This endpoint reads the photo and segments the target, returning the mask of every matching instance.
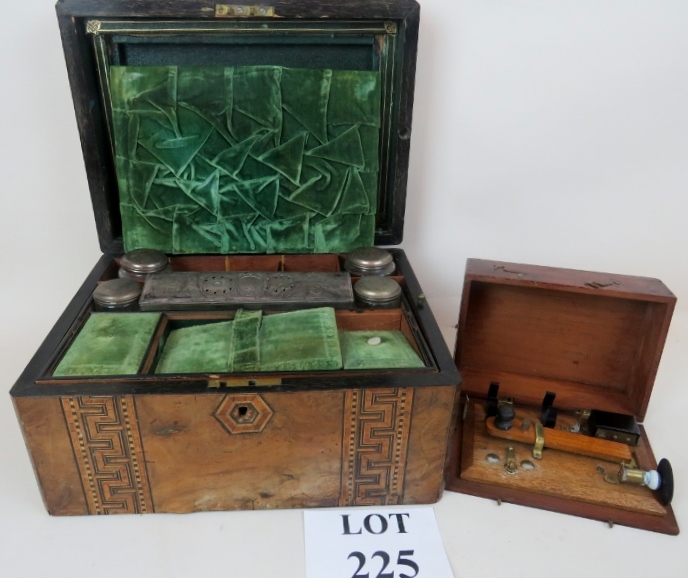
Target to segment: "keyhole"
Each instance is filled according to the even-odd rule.
[[[240,416],[244,416],[246,415],[248,410],[247,406],[241,406],[238,408],[238,412]]]

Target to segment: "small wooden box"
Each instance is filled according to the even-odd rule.
[[[443,474],[459,376],[409,262],[401,250],[391,249],[403,294],[400,307],[382,310],[343,309],[335,312],[338,330],[401,331],[424,365],[415,369],[159,374],[152,371],[171,326],[233,318],[231,311],[164,312],[135,375],[56,377],[53,372],[94,310],[92,294],[99,283],[116,277],[120,258],[127,245],[128,205],[118,179],[113,128],[115,119],[110,90],[110,66],[287,67],[370,71],[380,76],[380,123],[374,135],[379,163],[375,185],[374,244],[398,244],[402,239],[419,11],[413,0],[332,3],[279,1],[267,6],[221,5],[198,0],[170,1],[61,0],[57,10],[101,248],[104,253],[13,388],[11,393],[48,512],[67,515],[429,503],[438,499],[444,487]],[[347,250],[301,254],[291,250],[237,254],[222,241],[208,251],[166,250],[175,271],[342,271]],[[143,143],[156,154],[175,162],[174,147],[196,136]],[[217,181],[199,179],[198,187],[186,191],[200,207],[208,204],[196,195],[206,188],[217,198]],[[254,103],[243,93],[242,128],[263,121],[246,112]],[[283,157],[255,152],[251,160],[278,165]],[[290,180],[293,193],[300,176],[288,166],[277,167]],[[195,176],[178,170],[160,185]],[[336,120],[326,138],[342,136]],[[189,85],[202,101],[205,87]]]
[[[589,409],[631,415],[641,422],[645,416],[676,299],[660,280],[472,259],[468,260],[462,298],[455,360],[464,380],[459,406],[463,418],[457,421],[447,473],[446,489],[670,534],[678,534],[678,528],[671,506],[664,506],[647,487],[607,483],[603,476],[619,471],[619,463],[545,448],[542,459],[533,459],[533,444],[513,442],[490,435],[486,426],[486,399],[491,382],[499,383],[499,396],[512,398],[517,415],[537,422],[546,392],[556,393],[554,404],[559,413],[555,427],[558,431],[576,429],[575,410]],[[646,431],[640,425],[641,441],[630,449],[639,469],[649,470],[657,467]],[[507,447],[513,446],[517,471],[510,475],[505,468]],[[525,459],[535,468],[527,471],[518,465]],[[487,460],[488,453],[499,457],[494,464]]]

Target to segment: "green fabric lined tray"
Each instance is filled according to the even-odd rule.
[[[54,377],[101,375],[128,375],[137,373],[160,318],[160,313],[92,313],[53,373]]]
[[[226,373],[248,371],[303,371],[347,369],[421,368],[425,365],[400,331],[338,331],[334,308],[316,308],[263,316],[261,311],[239,310],[234,321],[221,321],[174,329],[168,335],[155,372],[159,374],[182,373]],[[138,372],[161,315],[157,313],[92,313],[53,373],[54,377],[100,375],[130,375]],[[368,339],[380,338],[380,344],[370,346]]]
[[[181,328],[170,331],[168,336],[159,362],[155,372],[159,374],[170,373],[186,373],[229,372],[229,356],[232,349],[234,331],[232,321],[224,321]]]
[[[381,73],[370,71],[283,68],[278,66],[216,67],[156,66],[112,66],[110,75],[113,133],[125,249],[154,248],[169,253],[334,253],[374,244],[381,116]]]
[[[331,370],[342,369],[342,360],[334,308],[317,308],[289,312],[264,316],[260,332],[261,362],[261,371],[286,371]]]
[[[405,336],[399,331],[383,331],[371,330],[369,331],[341,331],[339,335],[342,353],[344,369],[375,369],[398,368],[421,368],[426,366],[408,342]],[[368,344],[368,339],[379,338],[381,343],[375,345]]]

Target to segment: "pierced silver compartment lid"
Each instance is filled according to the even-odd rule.
[[[359,247],[350,252],[344,266],[346,270],[355,275],[361,276],[376,275],[389,275],[395,271],[395,265],[391,253],[383,249],[376,247]]]
[[[402,291],[400,286],[395,280],[388,277],[380,276],[371,276],[360,279],[354,286],[354,291],[358,299],[364,303],[375,306],[390,305],[395,305],[399,303]]]
[[[121,257],[119,276],[137,279],[144,279],[146,275],[163,271],[169,267],[168,257],[162,252],[154,249],[140,248],[128,252]]]
[[[141,295],[142,285],[135,280],[123,278],[119,278],[103,282],[93,291],[93,298],[96,303],[104,307],[111,308],[124,307],[137,301]]]
[[[223,271],[219,272],[176,272],[151,275],[146,279],[140,303],[141,311],[235,309],[241,307],[248,309],[269,308],[280,309],[319,307],[350,308],[354,301],[350,274],[345,272],[294,272]]]

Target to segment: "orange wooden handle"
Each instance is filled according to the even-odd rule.
[[[544,447],[615,462],[628,462],[632,460],[632,454],[630,449],[627,445],[620,443],[556,429],[544,428]],[[523,420],[519,418],[514,418],[512,427],[508,430],[501,430],[494,425],[494,417],[489,417],[486,422],[487,431],[492,436],[533,445],[535,441],[535,428],[533,422],[524,430],[522,426]]]

